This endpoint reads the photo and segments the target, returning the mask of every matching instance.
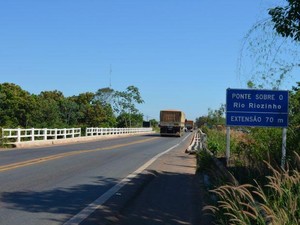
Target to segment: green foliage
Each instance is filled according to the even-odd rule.
[[[291,150],[296,151],[299,155],[300,153],[300,103],[300,82],[297,82],[297,86],[292,88],[294,89],[290,92],[289,105],[289,111],[290,109],[289,116],[289,127],[288,132],[287,145]]]
[[[299,0],[287,0],[288,4],[289,5],[285,6],[281,7],[281,6],[273,8],[269,10],[269,14],[270,14],[274,23],[274,27],[278,33],[284,37],[289,37],[295,40],[296,41],[300,41],[300,4]]]
[[[159,122],[158,121],[154,119],[150,119],[149,121],[152,127],[154,128],[158,127]]]
[[[206,131],[208,138],[207,142],[208,148],[209,150],[213,152],[216,156],[225,157],[226,147],[226,135],[225,131],[222,130],[222,131],[215,129],[206,129]],[[233,152],[235,152],[237,147],[237,141],[233,136],[230,141],[230,145],[232,153]]]
[[[214,129],[210,129],[208,133],[207,134],[208,140],[207,145],[209,150],[213,152],[213,153],[217,155],[221,155],[223,156],[225,155],[226,147],[226,138],[225,134],[219,131]]]
[[[133,114],[125,113],[121,113],[117,118],[117,126],[120,127],[142,127],[143,119],[143,115],[141,114],[136,114],[138,113]]]
[[[279,225],[283,224],[294,225],[299,224],[300,218],[299,205],[300,207],[300,175],[299,171],[300,167],[300,159],[299,155],[300,149],[300,125],[300,83],[299,81],[290,93],[289,104],[289,124],[287,140],[287,161],[291,169],[293,164],[295,169],[283,170],[279,167],[282,155],[281,151],[282,145],[282,129],[276,128],[248,128],[250,132],[245,133],[238,130],[232,129],[231,134],[231,155],[232,161],[229,169],[239,181],[241,185],[235,186],[223,184],[211,191],[218,197],[216,205],[207,206],[205,209],[209,211],[215,216],[217,224],[270,224]],[[215,129],[207,129],[209,148],[214,149],[219,153],[223,152],[225,136],[224,131]]]
[[[95,100],[100,101],[102,105],[110,104],[112,103],[115,91],[111,88],[107,87],[106,88],[102,88],[97,91],[95,95]]]
[[[8,83],[0,84],[0,100],[1,104],[0,109],[0,126],[7,127],[15,127],[19,126],[26,127],[28,123],[31,111],[33,110],[32,100],[32,96],[27,92],[23,90],[18,86],[14,84]]]
[[[204,150],[202,151],[197,151],[197,168],[198,166],[197,170],[202,172],[205,171],[206,171],[211,168],[211,166],[213,162],[212,156],[206,151]]]
[[[114,110],[118,113],[120,118],[118,123],[124,125],[121,127],[131,127],[138,124],[135,123],[139,122],[140,118],[139,118],[141,114],[139,112],[135,105],[136,104],[140,104],[144,103],[144,101],[141,96],[138,88],[134,86],[131,86],[127,87],[126,91],[116,91],[114,95]]]
[[[278,162],[279,163],[281,158],[282,138],[282,129],[278,128],[256,128],[251,130],[250,139],[251,137],[254,141],[253,145],[257,148],[251,148],[251,152],[248,151],[248,158],[252,158],[252,160],[257,161],[268,160],[266,161],[274,160]]]
[[[296,165],[296,169],[290,170],[274,169],[281,160],[282,129],[260,128],[252,128],[250,134],[240,134],[233,132],[231,140],[235,140],[231,149],[232,157],[234,161],[233,166],[240,177],[252,179],[255,175],[263,178],[263,184],[268,183],[263,187],[261,182],[255,185],[245,184],[237,186],[223,185],[212,191],[218,198],[217,205],[205,207],[216,216],[216,224],[254,224],[295,225],[300,223],[300,175],[299,171],[300,159],[299,155],[300,149],[300,83],[299,81],[290,93],[289,104],[289,123],[287,141],[287,160],[290,164]],[[249,88],[258,88],[279,89],[290,75],[292,70],[300,66],[299,59],[300,24],[300,0],[287,0],[287,6],[273,8],[269,10],[272,21],[268,20],[261,21],[253,26],[246,35],[242,47],[238,68],[241,81],[245,76],[245,82]],[[213,133],[208,130],[209,146],[219,152],[223,148],[223,133]],[[291,153],[296,151],[296,157]],[[267,166],[270,170],[266,171]]]
[[[29,92],[22,90],[20,86],[10,83],[0,84],[0,126],[10,128],[21,127],[50,128],[73,127],[114,127],[118,125],[122,125],[122,127],[141,126],[143,115],[136,109],[135,104],[140,104],[144,102],[141,97],[138,88],[130,85],[124,92],[116,92],[109,88],[100,89],[95,93],[90,92],[82,93],[77,96],[65,97],[62,92],[56,90],[52,91],[43,91],[38,95],[30,94]],[[117,102],[119,111],[119,115],[118,122],[111,102]]]
[[[219,109],[215,110],[209,108],[208,111],[208,115],[206,116],[202,116],[198,118],[196,118],[196,120],[195,124],[197,127],[201,127],[205,125],[207,126],[220,125],[224,125],[225,123],[225,119],[224,115],[225,111],[225,106],[226,105],[222,104]]]

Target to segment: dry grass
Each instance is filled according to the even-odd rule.
[[[284,170],[276,169],[266,162],[273,175],[267,177],[268,183],[263,189],[259,184],[253,185],[248,184],[240,185],[224,185],[211,191],[218,198],[216,205],[212,205],[204,207],[204,210],[214,215],[216,219],[216,224],[221,224],[258,225],[262,224],[283,225],[296,225],[300,224],[300,173],[298,168],[291,170],[290,169]],[[300,163],[300,158],[298,154],[295,153],[296,162]]]

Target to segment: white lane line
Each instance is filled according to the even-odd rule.
[[[97,209],[101,208],[102,205],[117,192],[131,180],[141,173],[143,171],[148,167],[156,160],[161,156],[167,153],[173,149],[177,147],[183,142],[191,135],[189,134],[188,136],[184,138],[181,142],[168,149],[163,152],[156,155],[135,171],[127,176],[127,177],[123,179],[117,184],[111,188],[97,199],[93,202],[90,204],[76,215],[74,216],[63,225],[77,225],[79,224],[88,217]]]

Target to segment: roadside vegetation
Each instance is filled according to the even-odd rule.
[[[282,147],[282,129],[278,128],[231,127],[231,136],[230,145],[231,157],[226,169],[231,175],[226,175],[216,168],[212,158],[220,160],[225,166],[226,134],[224,112],[224,105],[216,110],[209,109],[207,116],[197,118],[197,124],[207,135],[207,148],[212,152],[213,156],[204,151],[199,152],[197,156],[199,164],[198,170],[209,176],[208,188],[211,199],[203,210],[207,213],[212,215],[215,224],[276,225],[300,225],[300,116],[300,82],[296,82],[295,86],[289,91],[289,124],[287,133],[286,160],[284,168],[281,167]],[[268,10],[271,18],[255,24],[246,36],[242,47],[238,67],[241,78],[245,77],[245,71],[251,71],[246,81],[248,88],[270,89],[277,90],[284,84],[291,71],[299,68],[300,14],[300,3],[296,0],[287,0],[285,6],[279,6]],[[242,67],[244,62],[246,66]]]
[[[136,107],[136,104],[140,104],[144,103],[138,88],[134,86],[130,86],[124,91],[115,91],[109,88],[99,89],[96,93],[90,92],[82,93],[76,96],[66,97],[59,90],[49,91],[43,91],[38,95],[29,93],[16,84],[10,83],[2,83],[0,86],[0,100],[1,104],[0,111],[0,127],[14,128],[18,127],[27,128],[44,128],[87,127],[128,127],[141,126],[143,121],[143,116]]]
[[[266,224],[281,225],[283,224],[294,225],[300,224],[300,125],[300,82],[289,92],[289,125],[287,134],[287,145],[286,150],[287,154],[285,167],[281,169],[282,145],[282,129],[278,128],[231,127],[231,134],[230,147],[231,155],[229,163],[226,168],[235,179],[234,182],[217,170],[212,160],[212,156],[204,151],[198,153],[199,170],[206,174],[210,177],[210,184],[209,190],[211,194],[213,201],[204,208],[205,212],[210,213],[214,215],[216,224]],[[207,147],[213,154],[213,156],[225,164],[226,144],[226,133],[224,113],[224,107],[222,106],[217,110],[209,110],[208,116],[197,118],[197,127],[201,127],[202,131],[207,134]]]
[[[210,177],[209,192],[213,200],[204,208],[205,212],[213,215],[216,224],[251,224],[295,225],[300,224],[300,146],[299,142],[300,138],[300,132],[299,128],[300,120],[300,82],[290,91],[289,100],[290,108],[288,134],[287,137],[287,155],[285,168],[281,168],[282,129],[278,128],[252,128],[248,127],[238,128],[231,128],[231,140],[230,144],[231,155],[229,163],[226,168],[235,179],[234,182],[223,174],[218,171],[212,160],[212,156],[204,151],[198,153],[199,170]],[[224,117],[217,113],[221,109],[214,111],[210,110],[207,117],[202,117],[197,119],[198,125],[207,135],[207,147],[213,154],[213,156],[225,164],[226,138],[226,131],[224,123]],[[216,123],[216,121],[222,121],[222,123]]]
[[[117,91],[110,88],[104,88],[100,89],[94,93],[90,92],[81,93],[75,96],[65,97],[63,93],[57,90],[51,91],[42,91],[39,95],[32,94],[13,83],[0,83],[0,132],[2,132],[2,128],[70,128],[74,127],[81,128],[84,133],[86,127],[142,127],[143,123],[143,114],[138,110],[136,106],[144,103],[138,88],[134,86],[127,87],[125,91]],[[157,127],[157,122],[154,120],[150,123]],[[0,147],[5,140],[0,139]]]

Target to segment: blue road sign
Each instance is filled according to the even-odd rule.
[[[226,102],[226,126],[251,126],[274,127],[288,127],[288,91],[267,90],[245,89],[227,89]]]

